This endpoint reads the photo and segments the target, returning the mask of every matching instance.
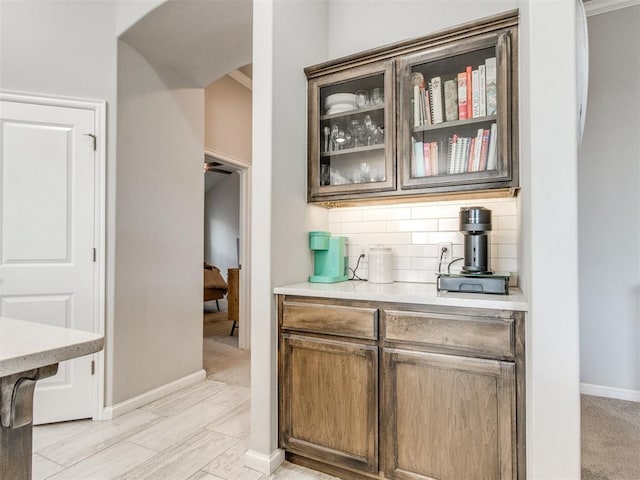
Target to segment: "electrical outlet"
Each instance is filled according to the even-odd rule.
[[[440,261],[444,264],[446,264],[452,260],[453,256],[452,243],[445,242],[443,243],[438,243],[437,256],[439,263]],[[442,252],[444,248],[444,253]]]

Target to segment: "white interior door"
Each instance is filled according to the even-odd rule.
[[[95,112],[88,109],[26,103],[2,100],[0,104],[0,190],[0,312],[1,316],[94,332],[94,304],[95,158],[94,143],[95,127]],[[34,423],[45,423],[91,417],[94,411],[94,384],[92,376],[92,355],[60,363],[57,375],[37,383],[34,403]]]

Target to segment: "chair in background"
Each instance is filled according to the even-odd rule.
[[[218,310],[220,310],[218,300],[223,298],[228,291],[228,287],[218,268],[205,262],[204,265],[204,289],[203,296],[205,302],[215,300]]]

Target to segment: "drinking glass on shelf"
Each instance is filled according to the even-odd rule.
[[[321,179],[320,184],[323,186],[330,185],[330,166],[327,164],[321,164]]]
[[[382,88],[375,88],[371,90],[371,94],[370,96],[372,105],[382,105],[384,102],[384,96]]]
[[[367,183],[371,181],[371,171],[369,166],[367,162],[361,162],[360,167],[360,176],[362,183]]]
[[[337,125],[332,126],[332,139],[336,147],[335,150],[341,150],[353,147],[353,137],[351,131],[347,129],[342,128]]]
[[[324,152],[329,152],[331,151],[330,146],[330,141],[331,129],[328,125],[323,128],[324,138]]]
[[[330,137],[331,141],[330,146],[331,144],[331,151],[335,151],[339,149],[339,146],[337,140],[340,129],[339,125],[335,124],[332,124],[331,127]]]
[[[367,145],[375,145],[384,142],[384,131],[374,122],[370,122],[366,128],[367,134],[366,132],[367,140]]]
[[[368,95],[366,91],[364,90],[359,90],[355,92],[356,102],[356,107],[359,108],[365,108],[367,105],[368,99]]]
[[[367,145],[367,138],[365,126],[361,124],[359,120],[353,119],[351,122],[350,128],[353,136],[354,142],[354,147],[361,147]]]

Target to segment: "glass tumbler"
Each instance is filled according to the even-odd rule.
[[[384,102],[384,94],[382,88],[375,88],[371,90],[371,104],[374,105],[382,105]]]
[[[355,92],[355,96],[356,106],[358,108],[364,108],[367,106],[368,96],[367,92],[364,90],[359,90]]]

